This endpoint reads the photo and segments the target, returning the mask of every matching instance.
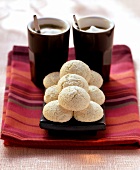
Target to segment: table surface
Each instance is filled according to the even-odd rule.
[[[23,0],[25,1],[17,0],[9,0],[7,4],[7,0],[0,0],[0,12],[2,12],[2,3],[8,11],[7,15],[3,18],[0,19],[0,90],[0,121],[1,123],[1,118],[3,106],[3,100],[5,85],[7,57],[7,53],[12,49],[13,45],[27,45],[27,26],[28,22],[32,20],[34,13],[39,17],[54,16],[65,18],[72,22],[73,22],[73,13],[78,17],[89,15],[101,15],[107,17],[111,19],[115,22],[115,27],[114,44],[124,44],[130,47],[132,53],[135,66],[136,70],[137,86],[137,90],[139,105],[140,106],[140,59],[140,12],[139,7],[140,3],[139,0],[68,0]],[[140,169],[140,150],[60,150],[38,149],[25,148],[9,147],[8,148],[4,147],[2,139],[0,142],[0,170],[18,170],[22,169],[26,170],[30,169],[55,170],[69,170],[73,169],[78,170],[104,169],[125,170],[136,170]],[[72,34],[70,36],[70,47],[73,47],[73,43]]]

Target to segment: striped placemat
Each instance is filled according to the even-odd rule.
[[[1,137],[4,141],[5,146],[24,146],[28,147],[49,148],[56,148],[61,149],[65,148],[70,149],[88,149],[105,148],[124,147],[125,149],[126,146],[131,148],[139,147],[140,141],[140,127],[138,107],[136,92],[136,84],[134,67],[131,52],[128,46],[122,45],[115,45],[113,48],[113,54],[112,61],[110,78],[110,82],[104,84],[103,89],[106,96],[105,108],[106,126],[106,130],[98,131],[96,135],[92,134],[86,136],[85,134],[79,136],[75,136],[51,135],[47,131],[40,128],[39,123],[42,112],[43,96],[43,92],[34,85],[30,79],[30,66],[28,54],[28,48],[23,46],[14,46],[12,51],[9,52],[8,59],[7,71],[6,84],[4,98],[4,102],[2,122],[1,131]],[[74,49],[70,47],[69,52],[69,59],[74,59]]]

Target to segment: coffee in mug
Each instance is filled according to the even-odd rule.
[[[31,74],[32,80],[37,87],[43,88],[43,78],[48,74],[52,72],[59,71],[62,65],[67,61],[68,57],[69,42],[70,26],[69,22],[65,20],[57,18],[38,18],[38,23],[40,27],[40,31],[39,32],[35,30],[34,20],[30,22],[27,27],[28,31],[28,37],[29,53],[29,57],[31,65]]]
[[[111,62],[112,51],[114,32],[114,28],[115,26],[113,21],[104,17],[98,16],[88,16],[90,17],[85,17],[81,18],[77,21],[79,26],[79,28],[77,28],[77,26],[74,22],[73,27],[73,36],[75,51],[76,55],[76,59],[81,60],[87,64],[88,64],[91,69],[97,72],[103,76],[104,81],[108,81],[109,79],[110,70]]]

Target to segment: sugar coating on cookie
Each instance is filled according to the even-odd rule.
[[[58,97],[59,104],[63,107],[68,110],[77,111],[85,109],[89,105],[90,101],[90,97],[88,93],[82,88],[77,86],[69,86],[63,89],[62,90],[59,94]]]
[[[60,78],[60,73],[58,72],[54,72],[50,73],[44,77],[43,82],[44,87],[47,88],[53,85],[56,85],[58,82]]]
[[[55,122],[59,122],[61,123],[69,121],[73,116],[73,111],[68,110],[64,109],[61,105],[60,107],[58,100],[53,100],[55,101],[52,101],[46,104],[43,108],[43,116],[48,120]]]
[[[77,74],[67,74],[63,76],[58,82],[58,90],[60,91],[64,88],[68,86],[78,86],[84,88],[88,93],[89,87],[88,82],[81,76]]]
[[[48,87],[45,91],[44,98],[44,102],[47,103],[54,100],[58,100],[59,91],[58,90],[58,86],[56,85],[52,85],[54,86]]]
[[[99,104],[100,105],[102,105],[105,101],[105,96],[102,90],[100,89],[96,86],[90,85],[89,87],[89,91],[88,92],[90,96],[90,99],[95,102]]]
[[[72,74],[77,74],[83,77],[87,80],[88,83],[91,77],[91,71],[88,65],[80,60],[70,60],[63,64],[60,70],[60,78],[69,73]]]
[[[102,107],[98,104],[96,102],[90,101],[90,102],[89,106],[85,109],[80,111],[74,111],[74,117],[77,121],[84,122],[94,122],[99,120],[103,117],[104,113]]]
[[[93,85],[98,87],[99,89],[103,84],[103,79],[101,75],[99,73],[92,70],[91,71],[91,77],[89,81],[89,85]]]

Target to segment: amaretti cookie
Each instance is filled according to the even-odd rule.
[[[88,92],[90,96],[90,99],[95,102],[99,104],[100,105],[102,105],[105,101],[105,96],[102,90],[101,90],[96,86],[91,85],[90,87],[89,85],[89,91]]]
[[[74,111],[74,117],[77,121],[84,122],[94,122],[99,120],[103,117],[104,113],[102,107],[98,104],[96,102],[90,101],[90,102],[89,106],[85,109],[80,111]]]
[[[90,97],[88,93],[83,88],[76,86],[69,86],[63,89],[62,90],[59,94],[58,97],[59,104],[63,107],[68,110],[77,111],[85,109],[89,105],[90,101]]]
[[[58,97],[59,93],[57,85],[52,85],[54,86],[48,87],[45,91],[44,98],[44,102],[47,103],[54,100],[58,100]]]
[[[58,72],[54,72],[50,73],[44,77],[43,82],[44,87],[47,88],[53,85],[56,85],[58,82],[60,78],[60,73]]]
[[[98,87],[99,89],[103,84],[103,78],[102,77],[98,72],[91,70],[91,77],[89,81],[89,85],[93,85]]]
[[[63,76],[58,82],[58,90],[59,92],[64,88],[68,86],[78,86],[84,88],[88,93],[89,87],[88,82],[81,76],[77,74],[67,74]]]
[[[60,70],[60,78],[69,73],[72,74],[77,74],[83,77],[87,80],[88,83],[91,77],[91,71],[88,65],[85,63],[79,60],[70,60],[63,64]]]
[[[67,110],[60,106],[58,100],[53,100],[55,101],[52,101],[46,104],[43,108],[43,116],[48,120],[55,122],[59,122],[61,123],[69,121],[73,116],[73,111]]]

